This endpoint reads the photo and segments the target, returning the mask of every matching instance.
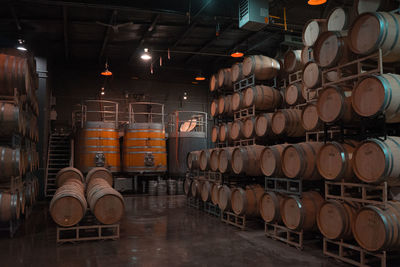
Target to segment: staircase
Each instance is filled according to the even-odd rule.
[[[50,137],[49,141],[46,173],[45,192],[46,197],[52,197],[57,189],[56,182],[56,176],[57,172],[63,168],[71,166],[71,153],[72,155],[71,147],[71,143],[70,134],[62,133],[64,134],[57,133],[53,133]]]

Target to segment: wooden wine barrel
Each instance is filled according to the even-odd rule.
[[[210,113],[212,117],[214,117],[218,115],[218,101],[219,100],[215,99],[211,102],[210,109]]]
[[[70,180],[77,180],[83,183],[84,182],[84,178],[82,173],[81,172],[81,171],[76,168],[71,167],[67,167],[62,169],[56,174],[56,183],[57,187],[61,187],[64,183]]]
[[[352,123],[358,120],[357,114],[353,110],[351,100],[351,96],[352,92],[345,88],[336,86],[330,86],[319,93],[317,104],[317,109],[319,118],[324,122],[329,123],[333,123],[339,121],[341,121],[346,124]]]
[[[19,199],[20,205],[20,214],[25,214],[26,200],[25,196],[25,192],[23,191],[18,191],[17,194]]]
[[[312,89],[317,88],[321,86],[321,71],[317,63],[310,61],[304,66],[303,71],[303,82],[304,86],[310,89]]]
[[[355,0],[354,3],[354,7],[357,16],[363,14],[363,13],[381,11],[391,11],[397,9],[400,5],[394,1],[390,0]]]
[[[289,50],[285,53],[284,58],[284,70],[288,73],[292,73],[302,69],[303,65],[301,59],[301,54],[302,50]]]
[[[10,177],[16,177],[22,175],[24,171],[23,157],[20,149],[14,149],[6,147],[1,147],[0,145],[0,180],[6,181],[10,181]]]
[[[219,138],[220,142],[224,142],[228,141],[229,144],[232,141],[230,137],[230,133],[232,125],[232,122],[227,122],[229,123],[222,123],[219,128]]]
[[[335,32],[326,32],[320,35],[314,45],[313,50],[315,59],[318,65],[323,68],[327,68],[336,66],[344,63],[351,60],[352,56],[347,44],[348,42],[347,36],[347,32]]]
[[[230,188],[230,187],[226,185],[221,185],[218,192],[218,205],[222,212],[223,211],[227,211],[231,210],[231,191],[235,188]]]
[[[219,85],[217,74],[213,74],[210,79],[209,88],[210,92],[213,92],[216,91],[219,87],[218,83]]]
[[[279,145],[268,146],[263,149],[261,153],[260,160],[261,170],[264,175],[272,177],[283,177],[282,162],[282,155],[283,151],[288,144],[277,144]]]
[[[0,95],[5,96],[14,96],[14,90],[17,89],[18,94],[26,94],[30,89],[28,79],[28,67],[26,58],[21,57],[17,56],[0,53]]]
[[[326,200],[322,205],[318,213],[317,218],[317,224],[320,231],[326,238],[333,240],[342,239],[347,240],[352,239],[352,225],[354,221],[357,211],[360,206],[355,203],[347,202],[335,200]]]
[[[201,188],[201,197],[202,201],[207,202],[211,200],[211,185],[209,181],[204,181]]]
[[[254,125],[256,135],[259,137],[263,137],[272,138],[275,136],[272,130],[272,119],[273,113],[263,113],[259,115],[258,115],[255,120],[255,127]]]
[[[278,61],[274,59],[265,56],[259,55],[252,55],[254,56],[249,56],[244,59],[242,67],[243,76],[247,77],[253,74],[255,75],[255,79],[260,80],[266,80],[271,79],[277,76],[279,71],[280,71],[281,67]]]
[[[25,130],[21,106],[15,105],[11,103],[4,102],[0,102],[0,136],[10,136],[14,134],[15,133],[19,133],[23,135],[25,134]]]
[[[303,29],[302,37],[303,41],[304,46],[313,46],[319,35],[326,31],[327,29],[327,20],[325,19],[314,19],[309,21],[308,21]]]
[[[301,53],[301,61],[303,66],[307,64],[309,62],[314,60],[313,48],[308,46],[304,46]]]
[[[390,186],[400,186],[400,165],[396,163],[400,162],[400,137],[388,136],[386,140],[374,139],[369,139],[364,141],[356,147],[353,153],[353,171],[359,179],[367,183],[380,183],[387,181]]]
[[[232,190],[231,197],[231,203],[232,209],[234,213],[240,216],[244,215],[247,217],[256,217],[260,215],[260,211],[259,204],[262,197],[264,193],[264,188],[259,185],[248,185],[245,189],[238,187]]]
[[[193,151],[189,153],[188,152],[187,159],[187,166],[189,170],[196,170],[200,168],[200,155],[201,151]]]
[[[317,107],[314,103],[310,103],[302,110],[301,119],[303,128],[307,131],[314,131],[318,130],[322,128],[323,124],[318,115]]]
[[[122,216],[123,216],[125,207],[124,200],[121,194],[110,186],[106,180],[98,178],[91,180],[87,187],[87,191],[86,194],[88,203],[91,211],[95,216],[98,221],[103,224],[114,224],[121,220]]]
[[[242,128],[244,127],[243,124],[244,123],[240,120],[235,120],[232,124],[229,134],[231,139],[235,141],[243,138]]]
[[[215,143],[219,142],[219,126],[215,125],[212,127],[211,134],[211,140],[214,144]]]
[[[197,198],[201,198],[201,191],[202,181],[201,181],[197,179],[193,179],[192,183],[190,187],[190,192],[192,197]]]
[[[223,114],[228,115],[232,115],[233,112],[231,104],[232,100],[232,95],[229,95],[225,96],[221,96],[218,100],[218,114],[222,115]]]
[[[191,191],[192,179],[188,178],[185,178],[184,183],[184,191],[185,195],[189,196],[191,195]]]
[[[0,221],[3,222],[8,222],[15,219],[19,219],[20,215],[20,204],[17,193],[11,194],[13,193],[7,192],[0,192]]]
[[[319,172],[325,179],[330,180],[341,180],[352,181],[354,176],[353,168],[352,163],[353,153],[355,149],[359,142],[352,140],[346,139],[344,143],[334,142],[330,142],[325,144],[320,150],[317,157],[317,167]]]
[[[222,148],[218,156],[218,168],[221,173],[227,173],[232,171],[231,163],[232,157],[232,153],[234,149],[234,147],[225,147],[227,148]]]
[[[374,13],[365,13],[359,16],[353,23],[349,32],[350,41],[349,45],[352,51],[357,54],[366,55],[370,54],[376,51],[380,48],[382,51],[382,58],[383,62],[396,62],[400,61],[400,38],[395,33],[399,31],[400,23],[400,15],[395,13],[379,12]]]
[[[249,117],[245,119],[243,123],[242,134],[243,135],[245,139],[250,139],[254,137],[255,137],[255,118],[253,117]]]
[[[69,179],[62,184],[57,190],[52,199],[50,203],[50,214],[53,220],[59,225],[63,227],[67,227],[72,226],[76,224],[82,219],[86,212],[87,208],[87,204],[84,192],[84,185],[80,180],[76,179]]]
[[[350,14],[348,9],[341,7],[334,7],[330,12],[327,17],[327,31],[341,31],[346,30],[349,28],[350,22]]]
[[[205,150],[201,150],[199,157],[199,164],[200,170],[205,171],[210,169],[210,155],[212,151],[212,149],[203,149]]]
[[[245,90],[243,98],[243,103],[244,107],[250,107],[254,105],[257,110],[273,110],[280,107],[282,104],[282,96],[280,92],[274,88],[262,85],[255,85],[257,86],[250,87]]]
[[[245,174],[249,176],[261,176],[262,174],[259,160],[264,146],[256,145],[249,146],[237,147],[232,151],[232,157],[231,161],[232,169],[235,174]]]
[[[279,135],[283,135],[291,137],[299,137],[305,135],[305,131],[301,124],[301,110],[297,109],[282,109],[275,112],[272,118],[272,130],[274,134]]]
[[[302,94],[302,84],[298,82],[296,82],[291,84],[286,88],[285,93],[285,101],[289,106],[293,106],[295,105],[304,103],[305,101]]]
[[[282,194],[271,191],[266,191],[261,198],[260,203],[260,214],[264,221],[268,223],[281,223],[282,221],[281,212],[282,208],[285,198]]]
[[[382,207],[372,205],[368,205],[361,208],[356,215],[352,227],[353,235],[355,239],[360,246],[368,251],[374,252],[384,250],[398,250],[400,246],[400,239],[399,235],[400,229],[400,203],[397,201],[389,201],[386,209]]]
[[[232,110],[234,111],[238,111],[242,108],[243,104],[243,93],[241,92],[235,92],[232,96],[231,102],[232,100],[231,106],[232,104]]]
[[[298,231],[302,230],[306,231],[310,231],[317,230],[317,224],[316,220],[318,212],[324,201],[322,197],[318,192],[314,191],[309,191],[307,192],[303,192],[301,199],[300,197],[293,195],[288,195],[283,204],[281,213],[282,219],[286,227],[292,230]]]
[[[92,179],[98,179],[96,178],[103,179],[111,186],[113,185],[113,176],[111,172],[107,169],[102,167],[98,167],[91,169],[86,176],[85,182],[87,183],[85,184],[89,184]]]
[[[216,148],[214,150],[213,148],[210,154],[210,161],[209,159],[210,165],[210,169],[213,171],[217,171],[219,166],[219,160],[218,162],[220,149]]]
[[[218,205],[219,201],[218,202],[219,196],[219,190],[221,186],[222,185],[215,183],[214,182],[211,186],[211,201],[214,205]]]
[[[318,153],[323,145],[323,142],[303,142],[301,143],[288,145],[282,153],[282,169],[286,177],[291,178],[301,177],[304,180],[317,180],[322,178],[317,170],[316,162]]]
[[[354,87],[352,94],[352,106],[357,114],[363,117],[374,117],[384,112],[386,121],[388,123],[396,123],[400,122],[400,75],[394,74],[384,74],[380,75],[373,75],[365,78]]]
[[[225,69],[220,69],[218,73],[218,86],[221,87],[225,87],[223,88],[228,89],[232,88],[232,78],[231,69],[229,68],[223,68]]]
[[[243,79],[244,79],[243,70],[242,71],[243,65],[242,63],[235,63],[231,68],[231,79],[233,83],[235,83]]]

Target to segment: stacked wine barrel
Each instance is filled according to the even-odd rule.
[[[38,140],[38,125],[37,118],[39,109],[36,95],[36,91],[38,87],[38,76],[36,72],[36,64],[33,56],[24,54],[12,49],[0,49],[0,167],[0,203],[1,207],[0,216],[0,222],[14,221],[22,218],[21,215],[27,214],[27,209],[32,207],[36,200],[38,195],[38,180],[33,172],[38,169],[39,163],[39,157],[36,148]]]
[[[91,170],[84,179],[83,175],[78,169],[71,167],[67,167],[58,172],[56,178],[56,184],[58,188],[50,203],[50,213],[55,223],[62,227],[69,227],[77,224],[85,217],[88,207],[99,223],[104,224],[114,224],[120,221],[124,213],[125,206],[123,196],[112,187],[113,179],[112,173],[107,169],[99,167]]]

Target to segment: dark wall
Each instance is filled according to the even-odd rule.
[[[178,110],[186,110],[203,111],[208,112],[208,81],[197,84],[192,84],[193,77],[180,77],[179,73],[169,72],[165,72],[157,74],[137,77],[132,70],[125,70],[120,66],[119,70],[113,69],[113,76],[110,78],[105,78],[100,75],[101,69],[97,68],[81,68],[78,66],[54,66],[53,87],[53,91],[57,101],[56,109],[58,114],[58,121],[71,121],[71,115],[74,105],[86,99],[99,99],[101,87],[105,87],[105,95],[103,99],[108,100],[112,100],[120,102],[120,110],[123,111],[126,103],[133,102],[138,97],[145,96],[145,100],[165,104],[165,112],[168,113]],[[189,95],[187,100],[182,100],[185,91]]]

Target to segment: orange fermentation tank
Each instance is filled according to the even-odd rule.
[[[167,158],[164,123],[164,107],[162,104],[143,102],[138,102],[136,103],[131,103],[129,108],[130,112],[129,117],[130,124],[125,131],[123,145],[123,171],[130,173],[163,173],[167,171]]]

